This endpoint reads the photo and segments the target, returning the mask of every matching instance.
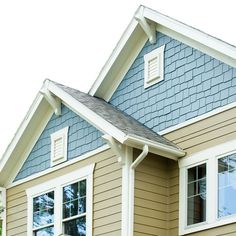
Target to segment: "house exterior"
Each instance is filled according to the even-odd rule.
[[[0,222],[3,236],[38,236],[81,235],[128,236],[155,235],[166,236],[189,235],[195,236],[214,235],[236,235],[236,229],[236,140],[236,48],[222,41],[146,7],[140,6],[90,90],[88,94],[50,80],[45,80],[30,109],[9,146],[0,161]]]

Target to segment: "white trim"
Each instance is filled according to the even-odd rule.
[[[222,218],[217,218],[217,212],[218,204],[217,206],[218,185],[217,181],[218,165],[218,159],[224,156],[228,155],[232,153],[236,153],[236,139],[228,142],[215,146],[199,152],[193,155],[189,156],[179,159],[180,175],[180,180],[179,191],[180,195],[179,202],[179,234],[183,235],[200,231],[224,225],[236,222],[236,214]],[[207,197],[206,222],[201,223],[189,226],[186,226],[187,208],[186,202],[187,190],[186,184],[187,182],[186,172],[188,168],[198,165],[202,163],[207,163]]]
[[[57,86],[52,82],[48,80],[48,89],[54,94],[58,97],[62,99],[67,106],[77,114],[92,125],[93,126],[102,132],[106,134],[108,133],[109,134],[114,137],[121,142],[125,138],[125,134],[113,125],[91,110],[77,100]]]
[[[27,235],[32,236],[33,229],[32,224],[33,226],[32,211],[33,207],[32,202],[33,202],[33,198],[47,192],[54,191],[54,206],[57,206],[54,209],[55,220],[54,218],[55,235],[59,235],[62,234],[62,224],[61,207],[58,207],[59,205],[62,206],[62,198],[61,193],[63,186],[64,186],[73,182],[79,181],[85,178],[87,182],[86,197],[86,235],[92,235],[92,224],[93,218],[92,220],[93,204],[93,174],[95,163],[90,165],[86,166],[62,176],[56,178],[43,183],[33,187],[26,190],[27,198],[28,210]]]
[[[144,55],[144,88],[147,88],[155,84],[160,82],[160,81],[164,80],[164,53],[165,45],[162,45],[162,46]],[[156,57],[157,63],[156,67],[157,66],[158,67],[155,72],[156,72],[151,78],[149,72],[150,68],[149,65],[151,61],[153,61]]]
[[[31,137],[25,149],[16,163],[14,163],[14,167],[12,167],[10,175],[8,177],[6,183],[5,181],[5,186],[6,186],[12,183],[16,177],[19,171],[22,167],[26,159],[32,150],[38,139],[42,133],[47,124],[51,117],[53,113],[53,110],[50,109],[49,111],[44,114],[44,118],[40,124],[38,124]]]
[[[48,174],[66,167],[74,164],[80,161],[84,160],[100,153],[109,149],[110,148],[108,145],[104,145],[94,150],[77,157],[70,160],[61,164],[45,170],[41,172],[34,174],[21,180],[19,180],[10,184],[6,187],[8,189],[19,185],[32,180],[43,176]]]
[[[144,7],[140,7],[139,11],[134,15],[134,17],[139,23],[142,28],[148,37],[151,44],[155,44],[157,39],[156,38],[155,23],[153,22],[150,23],[150,25],[144,17],[143,14]]]
[[[137,27],[138,23],[135,19],[132,19],[132,20],[125,31],[118,43],[110,57],[108,59],[104,66],[99,74],[98,78],[96,79],[94,83],[90,89],[89,94],[92,96],[94,96],[104,79],[105,77],[108,73],[117,58],[121,52],[126,43],[129,39],[130,35],[132,34],[136,27]]]
[[[6,236],[6,189],[1,187],[0,188],[1,195],[0,197],[2,197],[2,206],[4,209],[5,210],[1,213],[0,214],[0,219],[2,219],[2,236]]]
[[[208,118],[212,116],[216,115],[223,112],[236,107],[236,102],[234,102],[229,104],[215,109],[211,111],[198,116],[181,123],[168,128],[160,131],[157,133],[160,135],[164,135],[172,132],[185,127],[192,124]]]
[[[131,236],[129,232],[130,220],[130,212],[129,214],[130,208],[130,183],[129,179],[130,171],[130,167],[132,163],[133,157],[133,149],[130,147],[126,146],[125,153],[123,157],[122,158],[124,159],[122,167],[122,231],[121,236]]]
[[[16,148],[22,136],[30,123],[32,118],[36,111],[39,105],[42,101],[43,99],[43,95],[42,95],[39,93],[38,93],[31,106],[23,120],[16,132],[16,133],[0,160],[0,173],[2,173],[6,164],[12,156],[11,156],[14,151]],[[3,176],[1,176],[1,177],[0,184],[4,184],[1,181],[2,179],[6,179],[5,173],[3,178]]]
[[[67,160],[67,156],[68,138],[68,132],[69,128],[68,126],[55,132],[50,135],[51,137],[51,166],[53,166],[61,163],[66,161]],[[56,155],[55,150],[55,144],[57,139],[62,139],[62,148],[61,152],[62,152],[60,156],[58,157],[54,156]]]
[[[184,37],[182,38],[191,39],[192,46],[195,47],[197,43],[198,45],[202,45],[201,47],[202,51],[210,55],[214,54],[219,59],[234,67],[236,66],[236,48],[233,46],[212,36],[178,21],[173,19],[158,12],[149,8],[145,7],[144,10],[144,17],[145,17],[157,23],[157,24],[175,32],[182,35]]]

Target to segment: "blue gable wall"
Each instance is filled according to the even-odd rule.
[[[147,42],[110,100],[110,103],[122,110],[150,128],[157,132],[195,117],[201,115],[214,109],[236,101],[236,69],[229,66],[205,54],[161,33],[157,33],[157,44],[153,45]],[[164,68],[164,80],[144,90],[144,61],[143,56],[154,49],[163,45],[165,43]]]
[[[50,135],[55,132],[65,127],[69,126],[68,137],[68,160],[72,159],[95,149],[105,144],[101,136],[102,135],[99,131],[77,115],[69,109],[66,106],[62,105],[62,116],[57,117],[54,113],[32,150],[24,164],[15,179],[15,181],[26,177],[44,170],[50,168],[50,156],[51,140]]]

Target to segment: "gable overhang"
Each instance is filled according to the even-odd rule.
[[[53,113],[53,111],[48,103],[42,94],[38,93],[31,106],[29,110],[21,123],[12,140],[10,144],[9,144],[0,161],[0,186],[4,186],[6,183],[11,182],[15,172],[22,166],[24,160],[23,156],[28,156],[32,148],[28,148],[34,146],[42,131],[45,127]],[[41,118],[43,113],[43,119]]]
[[[236,67],[236,47],[229,44],[205,33],[176,20],[162,14],[156,11],[140,5],[134,16],[118,43],[107,62],[105,64],[96,80],[90,89],[89,94],[103,99],[109,101],[118,86],[148,39],[150,40],[150,34],[144,31],[137,18],[137,15],[143,17],[151,25],[155,25],[157,31],[167,35],[217,59],[233,67]]]

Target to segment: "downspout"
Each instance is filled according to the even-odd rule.
[[[147,155],[149,150],[148,145],[144,145],[143,147],[143,151],[142,152],[130,166],[129,175],[129,204],[128,202],[129,210],[129,231],[129,236],[133,236],[134,224],[134,192],[135,174],[135,170],[138,165],[144,160]]]

